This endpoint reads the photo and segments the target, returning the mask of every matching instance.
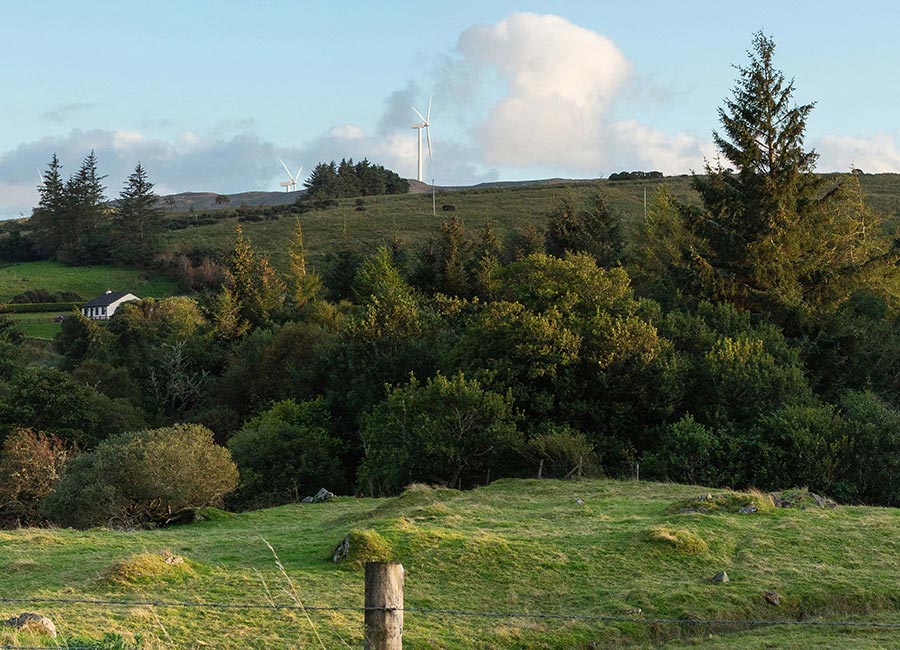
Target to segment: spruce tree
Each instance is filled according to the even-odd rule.
[[[153,191],[154,184],[148,180],[146,171],[139,162],[129,177],[120,195],[117,206],[112,218],[112,247],[116,261],[124,263],[146,262],[155,247],[161,227],[162,210],[158,206],[159,198]]]
[[[303,240],[302,226],[299,217],[296,222],[295,234],[289,248],[290,268],[290,281],[293,300],[295,307],[301,307],[317,297],[321,290],[322,284],[320,277],[314,273],[307,272],[306,255]]]
[[[55,256],[65,236],[65,218],[66,202],[65,185],[62,178],[61,171],[62,167],[55,152],[46,170],[43,174],[43,182],[39,189],[40,197],[38,207],[34,210],[31,220],[32,234],[36,251],[41,257],[50,258]]]
[[[816,311],[831,309],[856,290],[889,273],[898,255],[883,237],[874,215],[860,213],[866,207],[854,200],[841,181],[836,183],[814,173],[817,153],[804,147],[806,121],[815,104],[797,105],[794,101],[794,82],[774,66],[775,41],[761,33],[756,33],[747,66],[738,67],[738,78],[731,97],[718,112],[723,131],[712,134],[720,155],[714,166],[707,161],[704,176],[695,176],[693,185],[701,197],[704,209],[688,218],[688,226],[701,243],[692,253],[696,270],[711,295],[762,312],[784,322]],[[857,254],[849,259],[842,244],[861,220],[871,223],[862,242],[857,241]]]
[[[58,255],[60,261],[72,264],[79,264],[107,261],[108,253],[103,236],[107,210],[103,204],[105,200],[105,186],[101,183],[107,176],[98,174],[97,159],[93,150],[85,158],[75,175],[69,178],[65,186],[65,201],[64,228],[66,236],[59,246]]]

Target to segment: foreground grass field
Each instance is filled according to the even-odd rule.
[[[175,284],[158,277],[149,277],[139,270],[127,268],[107,266],[66,266],[55,262],[43,261],[31,262],[10,264],[0,267],[0,302],[7,302],[14,296],[27,290],[45,289],[51,292],[68,291],[78,293],[86,300],[90,300],[108,289],[132,292],[143,297],[162,297],[172,295],[176,292]]]
[[[470,492],[414,487],[393,500],[341,498],[326,504],[290,506],[230,516],[187,526],[145,532],[29,530],[0,532],[1,597],[73,598],[291,604],[286,582],[265,542],[273,545],[302,602],[309,607],[362,607],[363,579],[359,563],[334,564],[328,557],[348,532],[357,543],[350,559],[391,558],[406,567],[406,607],[501,612],[608,615],[635,618],[636,623],[468,617],[409,612],[405,621],[405,648],[555,648],[629,647],[780,648],[883,648],[900,646],[900,630],[846,629],[777,626],[758,629],[641,623],[641,618],[900,621],[900,511],[880,508],[771,509],[753,513],[684,514],[673,503],[707,493],[700,487],[601,480],[577,482],[504,480]],[[141,635],[147,647],[194,648],[360,647],[362,636],[362,612],[309,612],[312,626],[301,612],[227,609],[181,609],[165,607],[3,603],[1,617],[37,610],[53,618],[63,635],[100,636],[107,631]],[[41,639],[8,633],[0,642],[27,644]],[[711,583],[709,577],[724,569],[732,579],[726,584]],[[184,558],[183,564],[166,564],[163,552]],[[779,593],[778,607],[763,598],[766,590]]]

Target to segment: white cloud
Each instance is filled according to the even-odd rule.
[[[846,172],[853,166],[869,173],[888,172],[900,172],[900,141],[896,134],[884,133],[878,133],[868,136],[850,136],[828,135],[819,138],[816,143],[816,148],[820,155],[818,166],[820,171],[837,171]]]
[[[574,24],[559,16],[516,13],[494,25],[471,27],[460,36],[456,50],[461,58],[456,67],[491,68],[506,86],[506,92],[490,109],[486,117],[475,130],[474,139],[481,145],[483,161],[493,164],[516,167],[551,168],[595,175],[602,168],[650,168],[677,174],[702,165],[703,146],[697,139],[684,134],[666,135],[633,121],[618,122],[613,118],[614,108],[633,81],[633,65],[610,38]]]
[[[329,136],[343,140],[358,140],[366,137],[364,129],[358,125],[352,124],[346,124],[334,127],[329,130]]]

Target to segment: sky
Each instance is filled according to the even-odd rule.
[[[0,216],[28,215],[37,200],[38,173],[56,152],[68,176],[93,148],[113,198],[139,161],[161,194],[189,191],[228,193],[277,189],[287,177],[278,160],[307,173],[316,162],[363,157],[413,178],[416,172],[415,107],[424,112],[432,97],[433,176],[438,185],[553,177],[594,178],[625,170],[660,170],[667,174],[690,173],[716,154],[711,135],[718,125],[717,110],[731,90],[756,30],[775,38],[777,66],[795,80],[797,103],[817,102],[808,122],[806,144],[818,150],[820,171],[847,171],[853,165],[869,172],[900,172],[900,86],[896,69],[900,53],[895,4],[874,0],[856,5],[831,0],[751,3],[578,0],[548,2],[463,0],[422,2],[228,1],[0,1]],[[432,175],[426,158],[426,181]]]

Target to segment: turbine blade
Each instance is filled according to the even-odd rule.
[[[284,162],[284,161],[279,158],[279,160],[289,177],[291,177],[292,179],[291,173]]]
[[[422,120],[423,124],[428,122],[428,121],[415,107],[411,107],[418,117]]]
[[[293,179],[295,182],[299,180],[300,179],[300,175],[302,172],[303,167],[301,165],[297,172],[296,176],[294,177],[293,178]]]
[[[46,182],[40,169],[41,168],[36,168],[40,178],[41,185],[45,184],[45,182]]]
[[[430,95],[429,99],[428,108],[427,106],[426,116],[424,120],[425,122],[429,122],[432,102],[432,98]]]
[[[425,127],[427,144],[428,148],[429,158],[433,176],[433,164],[432,145],[430,135],[430,127]]]

